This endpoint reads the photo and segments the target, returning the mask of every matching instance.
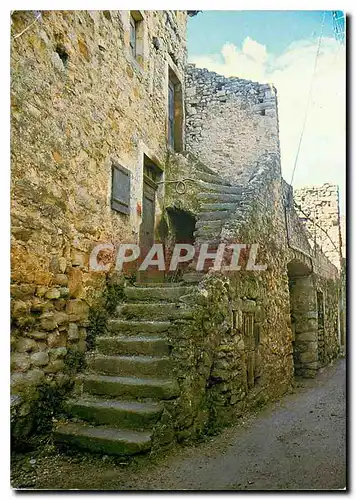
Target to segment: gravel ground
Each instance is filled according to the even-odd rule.
[[[237,426],[225,430],[219,435],[195,446],[174,449],[164,457],[157,459],[142,458],[128,462],[117,458],[82,455],[66,456],[57,454],[52,447],[37,453],[18,455],[13,460],[12,486],[16,488],[65,489],[144,490],[325,490],[345,489],[346,485],[346,416],[345,393],[346,373],[345,360],[343,359],[320,371],[314,380],[298,380],[295,391],[274,404],[264,408],[256,415],[250,415]]]

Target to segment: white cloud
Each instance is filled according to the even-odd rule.
[[[290,182],[309,95],[318,44],[318,40],[300,40],[290,45],[284,53],[278,56],[268,52],[267,47],[246,36],[241,48],[229,43],[224,44],[219,54],[191,57],[189,62],[227,76],[235,76],[264,83],[273,83],[277,89],[278,95],[281,151],[282,155],[282,172],[285,179]],[[346,113],[346,63],[345,48],[340,46],[334,38],[322,38],[313,87],[312,96],[302,143],[293,183],[296,187],[327,182],[337,183],[340,187],[342,210],[345,202],[345,180],[346,158],[345,153],[346,131],[345,119]]]

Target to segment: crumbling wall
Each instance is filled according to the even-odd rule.
[[[238,184],[246,184],[258,171],[257,162],[260,156],[267,153],[279,153],[278,120],[276,90],[272,85],[258,83],[233,77],[228,78],[190,64],[187,68],[186,79],[186,146],[188,150],[196,154],[201,161],[227,179]]]

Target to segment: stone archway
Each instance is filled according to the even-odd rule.
[[[289,290],[290,294],[290,305],[293,335],[293,354],[295,375],[299,375],[305,377],[314,377],[319,367],[318,356],[318,311],[316,290],[312,274],[312,270],[304,263],[297,260],[293,260],[288,265]]]

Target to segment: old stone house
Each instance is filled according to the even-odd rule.
[[[247,407],[264,403],[285,393],[292,385],[295,374],[310,377],[337,355],[344,340],[340,276],[340,253],[315,237],[315,226],[296,209],[292,189],[281,177],[277,98],[276,88],[236,78],[227,78],[187,64],[186,25],[190,11],[51,11],[38,13],[14,11],[12,17],[11,88],[12,123],[11,128],[12,179],[11,214],[12,256],[11,307],[12,391],[14,395],[14,429],[19,420],[28,419],[27,433],[37,421],[31,403],[40,384],[69,388],[63,411],[53,433],[58,443],[106,453],[133,454],[204,434],[213,428],[237,421]],[[138,243],[146,250],[154,241],[163,243],[169,255],[175,243],[209,244],[211,253],[222,243],[247,245],[241,252],[241,270],[232,272],[196,271],[192,262],[174,272],[139,275],[134,273],[96,272],[89,267],[89,256],[97,243]],[[336,190],[326,188],[330,196],[334,246],[340,250],[340,220]],[[302,191],[295,196],[301,208],[317,210],[321,218],[328,203],[317,206],[311,195],[305,207]],[[251,246],[258,244],[257,262],[266,263],[266,270],[247,270]]]

